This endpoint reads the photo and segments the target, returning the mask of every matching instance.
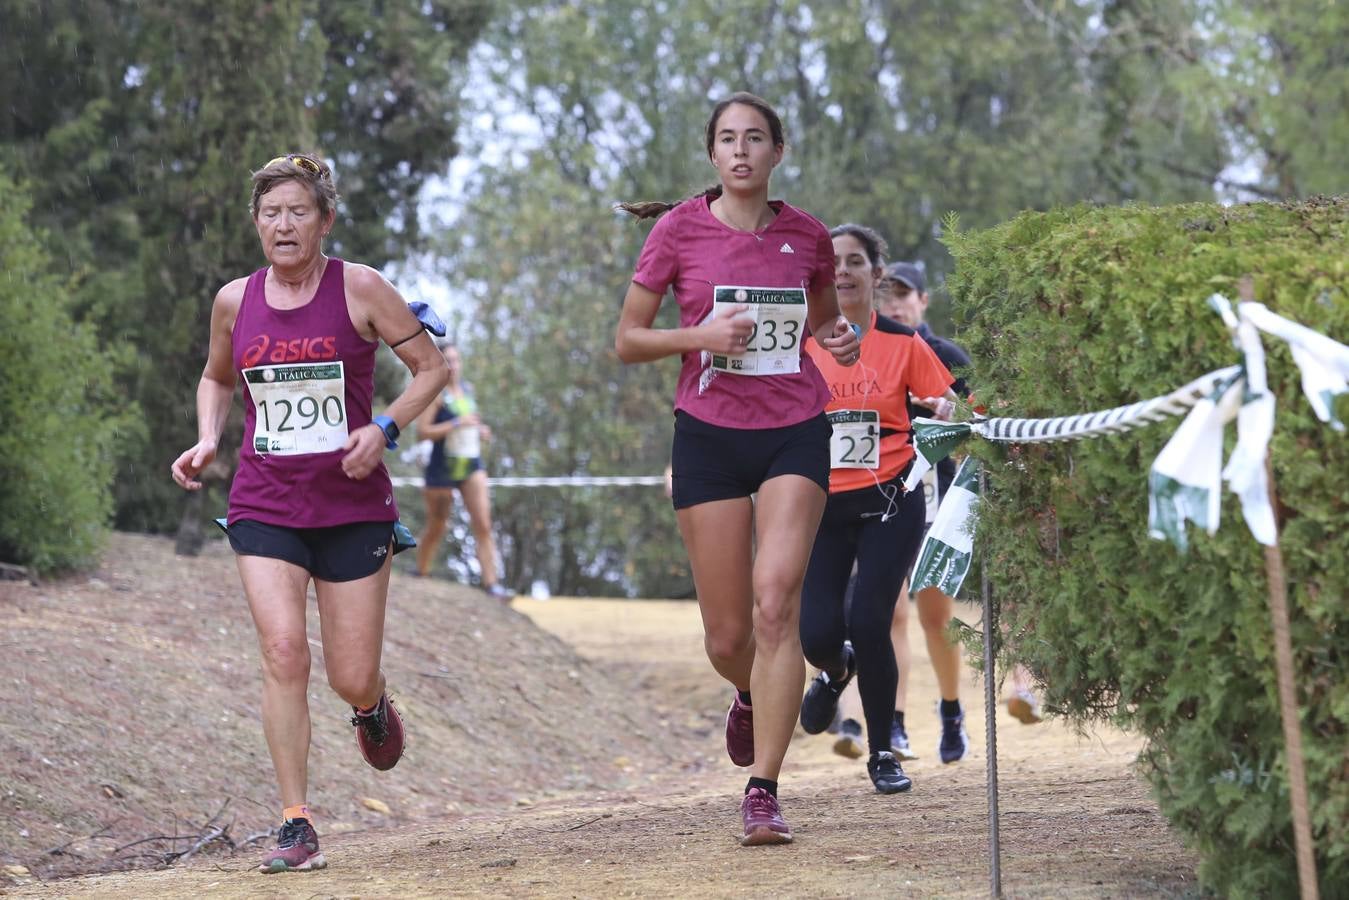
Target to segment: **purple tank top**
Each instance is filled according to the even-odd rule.
[[[228,522],[248,519],[293,528],[327,527],[357,522],[395,520],[398,516],[388,472],[382,463],[364,480],[349,479],[340,466],[347,434],[371,422],[374,366],[378,341],[366,341],[351,323],[346,301],[342,260],[330,258],[311,302],[294,309],[277,309],[267,305],[265,292],[266,268],[250,275],[233,329],[233,362],[243,384],[245,412],[244,433],[229,499]]]

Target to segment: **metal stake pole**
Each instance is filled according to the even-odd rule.
[[[983,611],[983,636],[987,773],[987,785],[989,828],[990,881],[991,896],[998,899],[1003,896],[1001,886],[997,748],[996,738],[995,657],[994,648],[997,637],[997,622],[992,608],[987,556],[981,562],[981,587]],[[981,500],[986,497],[987,487],[985,474],[981,468],[979,478]]]

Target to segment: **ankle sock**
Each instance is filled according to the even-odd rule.
[[[751,692],[749,691],[741,691],[737,690],[737,696],[743,706],[752,707]]]
[[[776,798],[777,793],[778,781],[765,779],[755,777],[750,777],[745,789],[746,794],[753,788],[760,788],[768,792]]]
[[[306,803],[286,807],[283,811],[283,821],[302,819],[312,822],[312,817]]]
[[[940,715],[945,718],[952,718],[958,716],[962,713],[962,708],[959,700],[950,700],[942,699],[940,703]]]

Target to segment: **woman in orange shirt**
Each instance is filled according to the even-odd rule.
[[[914,457],[908,408],[910,394],[950,414],[953,378],[918,332],[874,312],[874,288],[883,276],[885,242],[870,228],[849,223],[832,229],[839,309],[861,333],[860,361],[853,367],[839,366],[828,352],[810,342],[806,347],[827,382],[832,397],[825,408],[833,426],[829,496],[808,565],[802,594],[801,635],[806,660],[822,670],[810,685],[801,705],[801,723],[806,733],[820,733],[832,722],[842,690],[857,674],[870,747],[867,770],[879,793],[898,793],[912,786],[889,747],[897,671],[889,630],[896,598],[920,546],[925,521],[922,492],[905,493],[901,484]],[[845,613],[844,594],[855,563],[857,579],[850,610]]]

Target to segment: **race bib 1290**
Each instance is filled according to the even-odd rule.
[[[334,362],[264,365],[242,370],[255,411],[253,447],[258,455],[298,455],[334,451],[342,448],[348,437],[343,362]]]

